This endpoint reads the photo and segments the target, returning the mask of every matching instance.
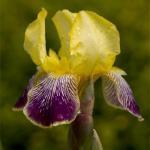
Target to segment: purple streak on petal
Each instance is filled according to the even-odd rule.
[[[25,105],[26,105],[27,101],[27,97],[28,91],[32,88],[35,76],[33,76],[29,81],[28,85],[27,86],[24,90],[21,96],[17,102],[16,103],[13,109],[16,110],[22,110]]]
[[[108,104],[118,108],[122,108],[122,106],[118,100],[115,88],[115,84],[110,80],[109,81],[109,77],[107,76],[103,76],[102,79],[103,83],[102,81],[103,85],[103,91],[104,97],[106,101]]]
[[[27,95],[28,91],[27,88],[25,88],[22,95],[16,103],[14,107],[14,111],[16,109],[22,109],[24,107],[27,102]]]
[[[139,108],[135,100],[131,89],[127,83],[122,77],[122,76],[116,73],[109,73],[102,77],[103,85],[103,90],[104,96],[106,100],[108,103],[109,104],[116,107],[121,108],[128,111],[132,114],[137,117],[141,120],[142,120],[142,116],[141,116]]]
[[[73,120],[76,116],[79,110],[79,103],[77,89],[77,82],[75,77],[71,75],[65,75],[57,77],[51,74],[50,74],[48,75],[47,75],[43,78],[29,91],[28,96],[28,102],[24,109],[24,112],[28,119],[29,119],[34,123],[40,126],[48,127],[49,126],[54,126],[58,124],[61,124],[69,122]]]

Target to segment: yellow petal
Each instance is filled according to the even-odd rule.
[[[47,73],[56,72],[54,73],[59,74],[70,73],[70,67],[68,59],[66,57],[62,57],[59,59],[56,53],[54,53],[56,52],[50,49],[49,54],[49,56],[46,56],[46,57],[42,65],[43,71],[44,69]]]
[[[116,73],[122,75],[127,75],[127,73],[123,70],[117,67],[112,67],[110,71],[111,72]]]
[[[77,15],[73,24],[73,26],[70,33],[70,47],[71,55],[78,56],[80,56],[80,61],[82,56],[83,63],[81,63],[84,69],[86,70],[79,70],[79,72],[85,72],[89,73],[93,72],[93,71],[97,65],[103,69],[98,71],[102,71],[104,70],[106,71],[111,68],[114,62],[115,58],[116,55],[119,54],[120,50],[119,38],[119,34],[115,26],[110,22],[95,13],[88,11],[82,11],[77,14]],[[74,68],[77,68],[76,64],[73,64]],[[78,60],[74,61],[75,62]]]
[[[31,57],[33,61],[36,65],[39,65],[43,63],[46,56],[46,50],[45,33],[45,19],[47,15],[47,11],[43,8],[38,14],[37,19],[31,23],[30,23],[25,32],[25,35],[24,48],[29,54]]]
[[[69,33],[72,27],[73,22],[76,16],[76,14],[75,13],[71,13],[71,12],[67,10],[62,10],[64,11],[58,11],[54,16],[52,19],[55,25],[58,32],[59,37],[61,41],[61,48],[59,52],[60,57],[61,56],[65,56],[68,57],[69,53],[69,48],[70,44],[69,44],[70,42]]]
[[[42,65],[43,71],[44,69],[47,73],[56,72],[58,69],[59,71],[59,64],[60,66],[59,58],[58,58],[56,53],[54,53],[56,52],[50,49],[49,52],[49,56],[46,56],[44,61]]]

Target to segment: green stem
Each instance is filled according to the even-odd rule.
[[[70,149],[73,150],[82,150],[87,140],[92,136],[93,126],[93,118],[92,116],[94,104],[94,87],[93,80],[90,80],[88,83],[88,84],[84,90],[84,91],[81,98],[80,109],[81,112],[80,113],[76,118],[74,122],[71,124],[69,132],[69,141]]]

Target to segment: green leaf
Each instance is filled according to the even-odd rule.
[[[91,146],[91,150],[103,150],[102,144],[98,135],[95,129],[93,129],[92,142]]]

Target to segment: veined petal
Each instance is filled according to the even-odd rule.
[[[26,105],[27,101],[27,96],[28,92],[32,87],[34,83],[35,77],[34,75],[29,81],[28,85],[27,86],[24,90],[21,96],[17,102],[16,103],[14,107],[13,108],[14,111],[17,111],[22,110],[25,105]]]
[[[39,13],[36,20],[31,23],[30,23],[25,32],[25,38],[24,45],[24,49],[28,52],[32,59],[35,64],[38,65],[42,64],[45,58],[46,54],[46,49],[45,32],[45,19],[47,15],[47,11],[44,9],[42,9]]]
[[[74,120],[76,116],[79,111],[79,101],[77,88],[78,84],[76,77],[72,75],[68,75],[56,76],[52,74],[46,74],[45,76],[41,77],[36,85],[29,91],[28,96],[28,101],[23,111],[26,116],[31,122],[42,127],[48,127],[55,126],[61,124],[65,124],[70,122]]]
[[[123,70],[117,67],[115,67],[113,66],[110,71],[110,72],[115,73],[122,75],[127,75],[127,73]]]
[[[61,10],[63,11],[58,11],[54,16],[52,19],[54,23],[56,26],[57,32],[58,30],[59,37],[61,41],[61,48],[59,52],[59,55],[62,56],[68,56],[69,54],[69,50],[70,42],[69,33],[72,27],[74,20],[76,16],[76,13],[71,13],[70,11],[66,10]]]
[[[103,91],[105,99],[108,104],[128,111],[133,115],[137,117],[138,117],[139,121],[143,121],[143,117],[141,116],[139,108],[134,98],[132,91],[127,83],[121,76],[122,75],[115,73],[112,72],[108,73],[102,77],[103,87]]]
[[[25,88],[21,96],[14,106],[13,109],[15,111],[21,111],[27,102],[27,97],[28,89],[28,85],[27,88]]]
[[[37,73],[34,75],[32,77],[29,81],[27,86],[24,90],[21,96],[17,102],[16,103],[14,107],[13,108],[14,111],[18,111],[23,109],[27,102],[28,98],[28,96],[27,96],[30,89],[34,86],[41,76],[43,76],[44,72],[39,68]]]
[[[96,65],[100,65],[98,67],[102,69],[98,72],[105,71],[103,70],[108,71],[112,66],[114,62],[115,58],[115,57],[120,51],[119,34],[116,28],[112,23],[100,16],[95,13],[88,11],[82,11],[77,14],[70,33],[70,47],[71,55],[78,55],[80,59],[82,56],[82,59],[85,70],[81,70],[81,71],[89,73],[95,69]],[[76,61],[74,61],[74,68],[77,68]],[[80,67],[81,65],[82,64],[77,65]],[[88,66],[88,67],[85,66],[89,65]],[[78,61],[78,56],[77,59]]]

